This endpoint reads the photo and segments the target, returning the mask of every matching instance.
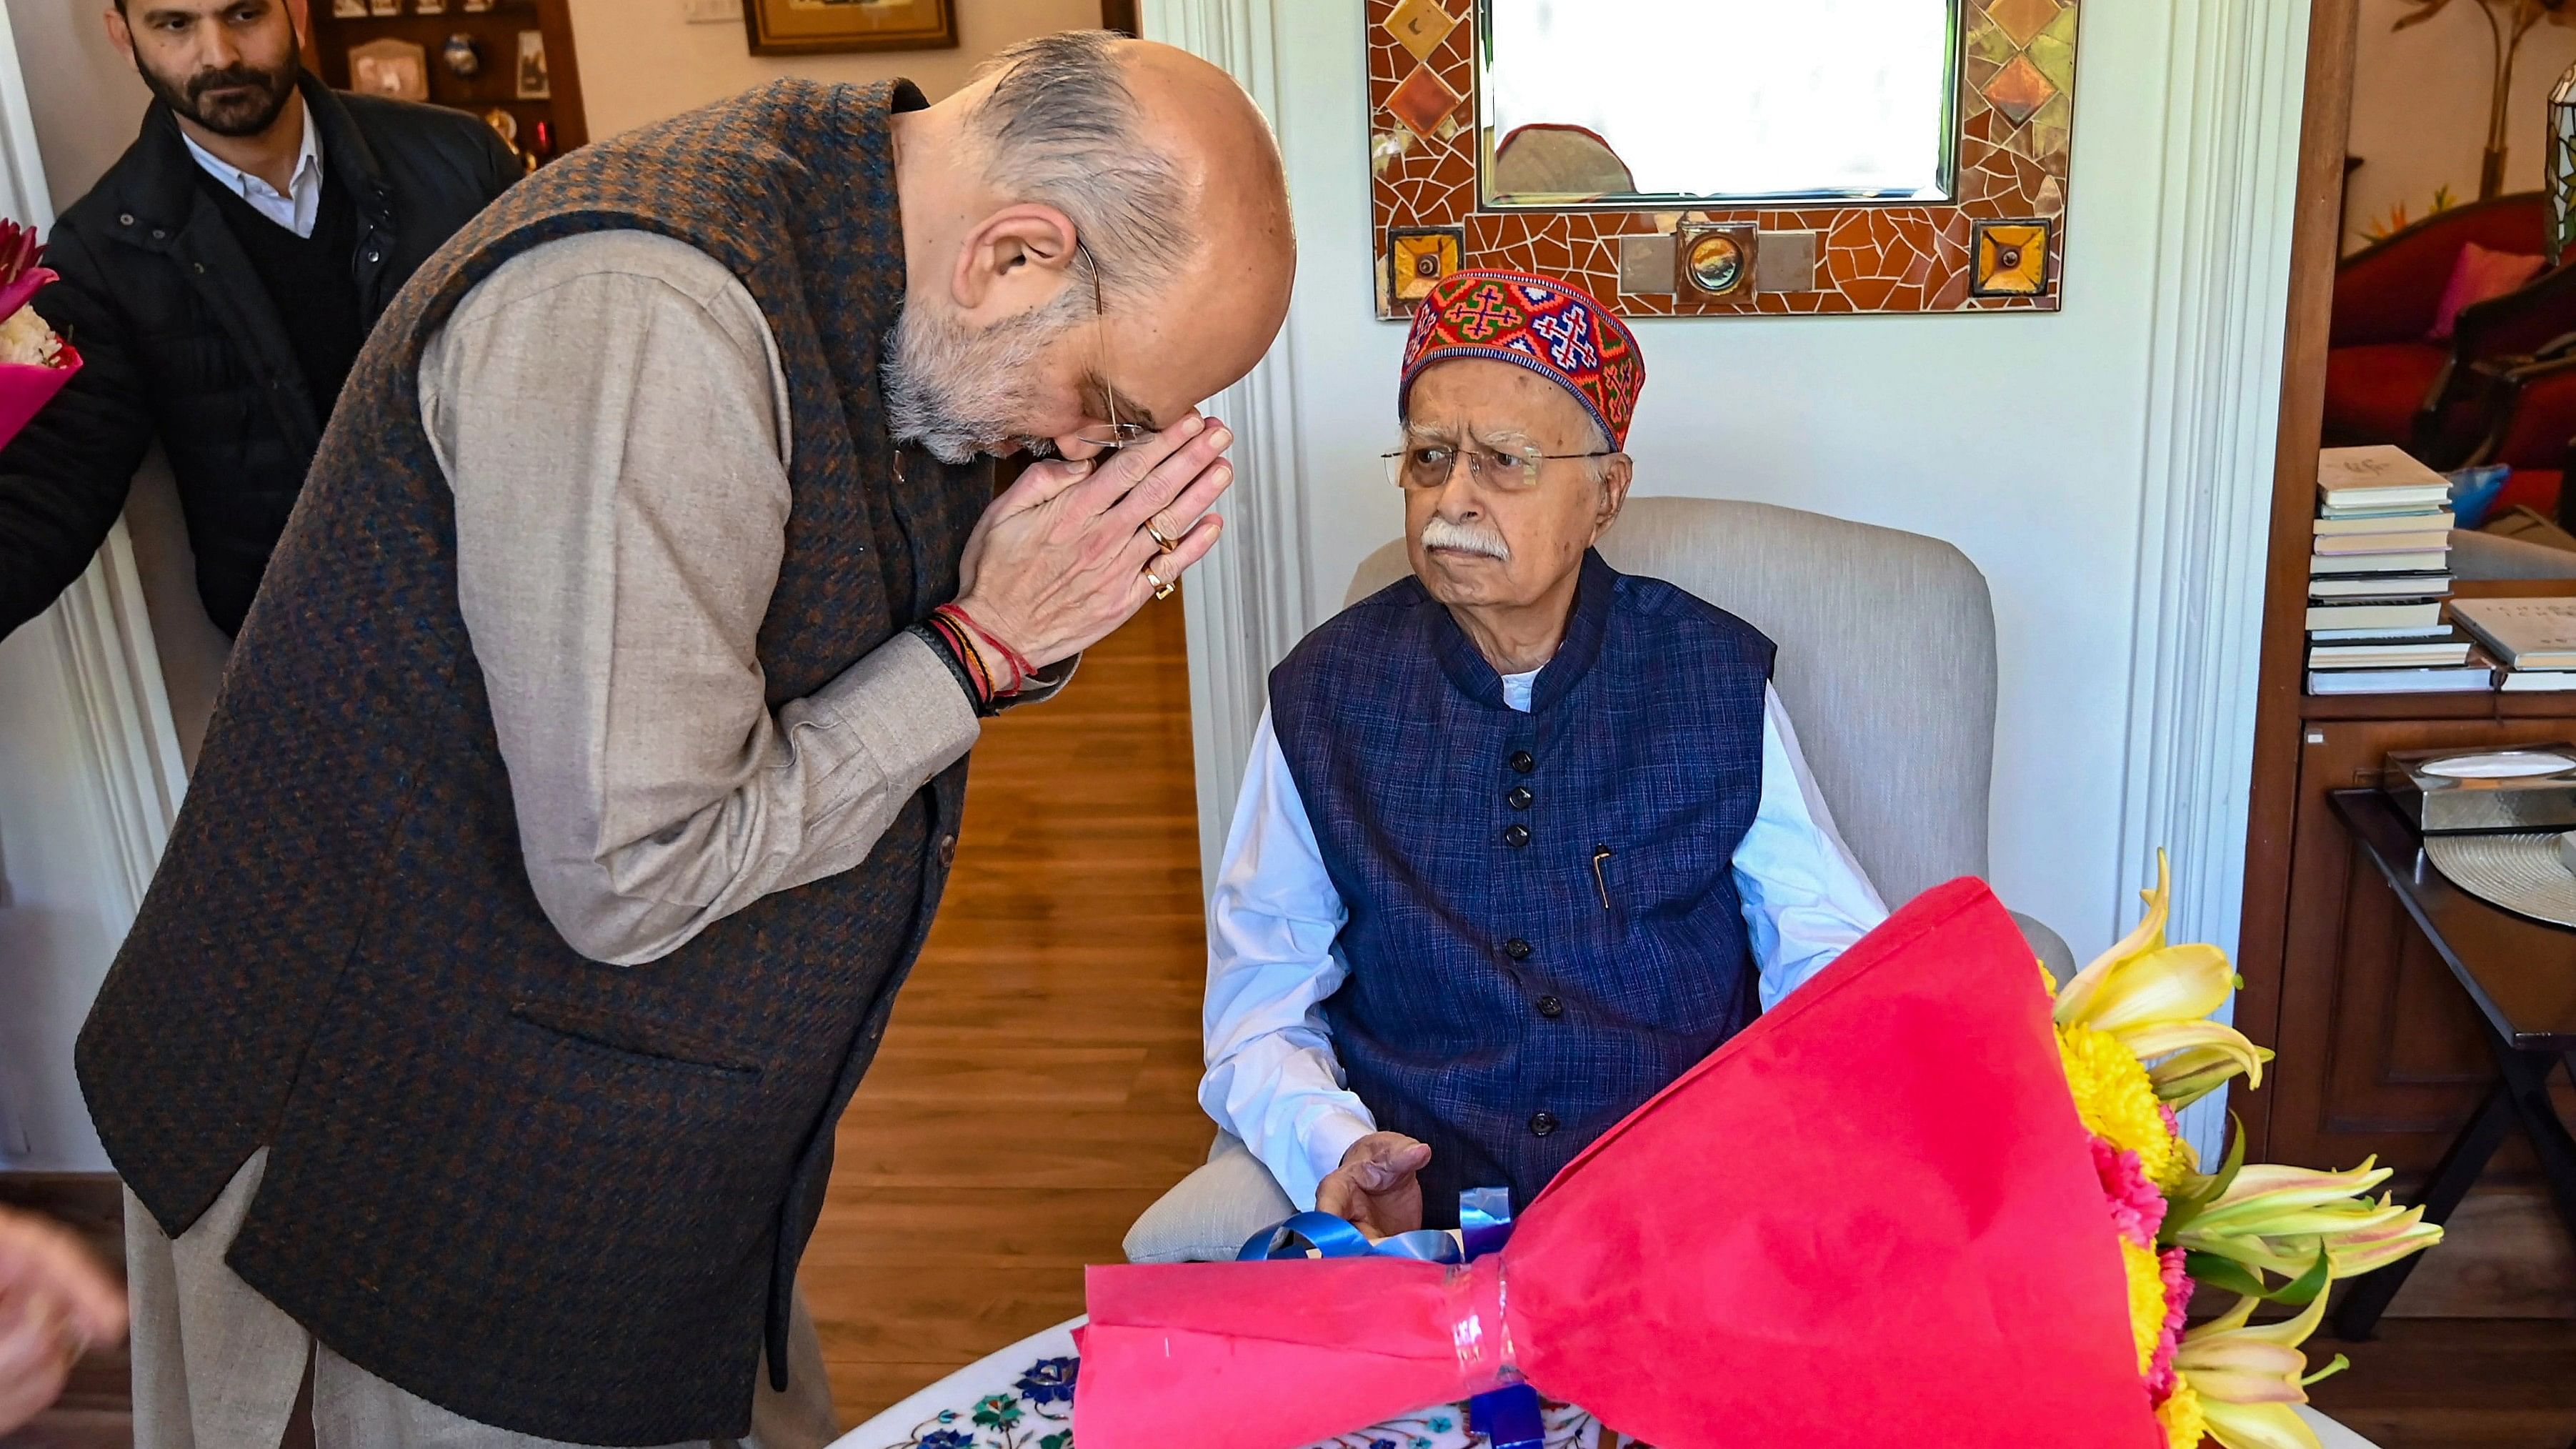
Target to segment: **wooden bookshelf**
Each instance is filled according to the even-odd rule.
[[[2422,1180],[2495,1076],[2470,1005],[2328,806],[2331,790],[2377,785],[2384,756],[2395,750],[2490,747],[2576,739],[2576,694],[2444,694],[2313,696],[2304,693],[2307,589],[2358,0],[2319,0],[2313,5],[2298,181],[2250,796],[2236,1024],[2279,1055],[2261,1089],[2232,1095],[2252,1159],[2347,1169],[2370,1154],[2397,1171],[2400,1192]],[[2451,1221],[2451,1238],[2416,1270],[2392,1313],[2453,1317],[2552,1315],[2576,1302],[2576,1268],[2527,1153],[2511,1148]],[[2456,596],[2576,594],[2576,582],[2462,582]]]
[[[516,120],[516,147],[540,164],[588,142],[568,0],[492,0],[488,8],[468,11],[462,0],[430,0],[432,13],[420,13],[424,0],[398,0],[399,14],[350,16],[333,0],[312,0],[313,68],[332,88],[352,89],[350,48],[389,38],[422,46],[430,102],[484,116],[497,109]],[[550,94],[543,99],[519,96],[519,35],[530,30],[542,36]],[[442,54],[449,37],[462,34],[474,40],[481,67],[473,77],[459,77]],[[548,144],[538,146],[540,122]]]

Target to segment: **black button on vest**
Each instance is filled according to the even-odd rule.
[[[1515,823],[1506,828],[1502,835],[1506,844],[1516,849],[1525,847],[1531,839],[1531,834],[1526,826]]]
[[[1535,759],[1528,750],[1521,750],[1513,753],[1509,758],[1509,767],[1519,774],[1531,774],[1535,768]]]
[[[1544,1137],[1551,1134],[1557,1129],[1559,1122],[1555,1115],[1545,1109],[1533,1114],[1529,1121],[1529,1129],[1534,1136]]]
[[[1512,938],[1505,943],[1504,951],[1515,962],[1524,961],[1531,955],[1532,949],[1531,944],[1526,939]]]
[[[1535,800],[1532,793],[1526,786],[1516,786],[1506,795],[1507,802],[1514,810],[1527,810]]]
[[[1564,1003],[1560,997],[1553,995],[1543,995],[1536,1001],[1536,1008],[1542,1016],[1551,1019],[1561,1017],[1564,1011]]]

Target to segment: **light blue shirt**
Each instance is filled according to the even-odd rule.
[[[1300,1209],[1313,1209],[1317,1187],[1355,1140],[1377,1128],[1365,1104],[1347,1088],[1320,1005],[1345,981],[1349,969],[1334,943],[1349,915],[1325,867],[1307,814],[1266,712],[1259,726],[1210,904],[1208,985],[1203,1016],[1206,1068],[1198,1099],[1218,1125],[1242,1139]],[[1832,826],[1777,693],[1766,685],[1762,781],[1757,812],[1732,860],[1765,1011],[1886,918],[1887,910]],[[1506,704],[1527,713],[1536,670],[1502,677]]]
[[[182,140],[198,165],[268,219],[304,238],[310,237],[316,223],[324,179],[322,145],[313,116],[308,109],[303,113],[302,136],[297,162],[286,191],[281,192],[264,179],[236,167],[209,152],[182,130]],[[292,103],[302,109],[300,93]]]

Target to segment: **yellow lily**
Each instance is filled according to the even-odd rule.
[[[2306,1402],[2306,1359],[2299,1347],[2320,1322],[2328,1299],[2320,1293],[2297,1318],[2258,1327],[2247,1326],[2256,1300],[2244,1297],[2229,1313],[2185,1332],[2174,1367],[2194,1396],[2208,1435],[2227,1449],[2320,1449],[2315,1433],[2295,1414],[2293,1406]]]
[[[2195,1101],[2240,1072],[2246,1074],[2249,1086],[2260,1086],[2263,1063],[2274,1057],[2271,1051],[2255,1046],[2233,1027],[2209,1020],[2165,1023],[2131,1030],[2117,1038],[2143,1061],[2153,1062],[2148,1073],[2160,1099],[2178,1108]]]
[[[2169,916],[2170,896],[2169,864],[2165,851],[2158,850],[2159,886],[2143,895],[2150,909],[2137,927],[2086,966],[2059,991],[2056,1019],[2061,1026],[2083,1023],[2093,996],[2113,969],[2124,960],[2164,947],[2163,933]]]
[[[2137,928],[2075,975],[2058,993],[2054,1018],[2061,1027],[2089,1027],[2114,1038],[2143,1061],[2156,1063],[2150,1073],[2160,1101],[2185,1104],[2207,1094],[2241,1070],[2259,1086],[2261,1065],[2269,1056],[2232,1027],[2206,1019],[2225,1003],[2236,979],[2225,954],[2210,944],[2167,945],[2163,936],[2170,916],[2170,870],[2166,855],[2158,851],[2158,887],[2143,894],[2149,908]]]
[[[2320,1248],[2327,1254],[2332,1275],[2338,1279],[2372,1271],[2441,1241],[2442,1227],[2421,1222],[2422,1208],[2399,1208],[2385,1194],[2375,1200],[2365,1195],[2390,1177],[2390,1169],[2374,1167],[2374,1159],[2341,1174],[2267,1163],[2244,1167],[2222,1196],[2181,1221],[2171,1236],[2176,1244],[2295,1279],[2313,1263]]]

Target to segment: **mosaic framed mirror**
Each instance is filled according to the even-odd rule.
[[[1380,317],[1402,319],[1437,279],[1463,266],[1501,267],[1567,278],[1630,315],[1700,316],[2054,310],[2059,307],[2079,0],[1365,0],[1376,300]]]

